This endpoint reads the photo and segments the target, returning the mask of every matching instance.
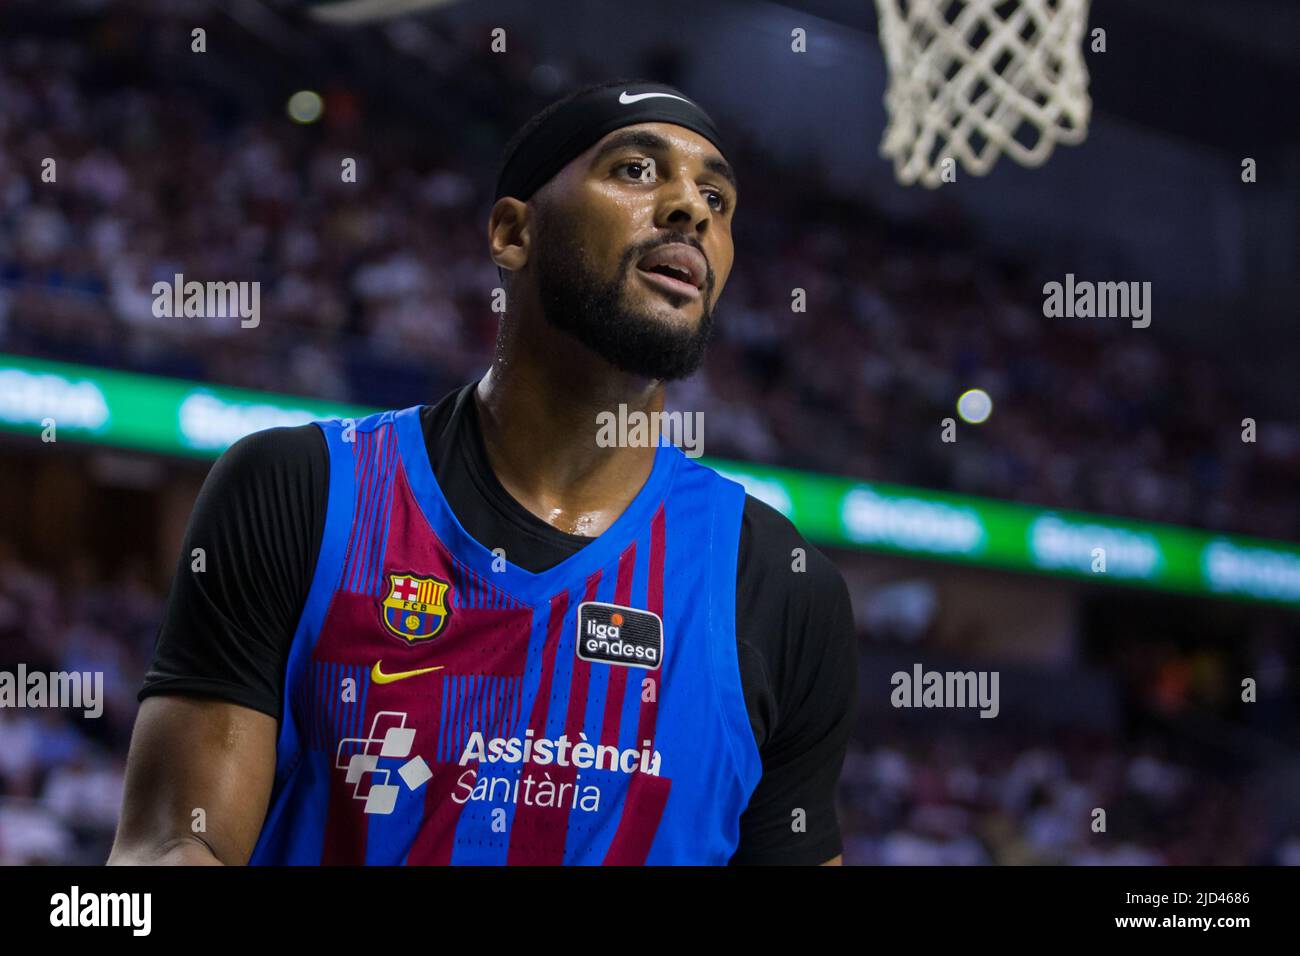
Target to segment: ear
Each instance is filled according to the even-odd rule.
[[[510,272],[519,272],[526,264],[529,257],[533,230],[530,210],[526,203],[512,197],[502,197],[493,205],[488,221],[488,239],[491,258],[500,267]]]

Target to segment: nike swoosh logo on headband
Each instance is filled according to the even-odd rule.
[[[692,102],[683,97],[672,94],[657,92],[652,92],[637,94],[631,94],[627,91],[623,91],[619,98],[619,102],[626,105],[634,103],[647,98],[658,97],[665,97],[678,99],[684,102],[690,103]]]

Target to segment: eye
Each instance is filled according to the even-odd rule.
[[[717,190],[708,190],[706,194],[710,200],[717,199],[717,204],[711,207],[718,212],[724,212],[729,208],[729,204],[724,193]]]
[[[622,171],[633,169],[638,170],[631,178],[638,181],[647,181],[654,175],[655,169],[653,160],[643,159],[638,160],[629,160],[620,162],[616,167],[617,170]]]

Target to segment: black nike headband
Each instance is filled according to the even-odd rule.
[[[703,136],[724,153],[716,126],[704,110],[673,87],[661,84],[633,83],[627,85],[607,86],[576,97],[562,106],[521,140],[506,159],[498,178],[494,201],[508,195],[526,201],[568,163],[612,131],[631,125],[650,122],[671,123],[691,130]]]

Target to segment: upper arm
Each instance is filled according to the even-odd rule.
[[[843,845],[836,810],[837,788],[855,712],[858,661],[856,637],[848,588],[832,562],[801,538],[787,520],[774,513],[757,519],[750,561],[762,564],[761,569],[749,568],[744,586],[753,593],[752,610],[737,624],[748,631],[739,635],[760,663],[774,703],[773,727],[761,743],[762,774],[741,820],[741,836],[733,863],[835,864]],[[805,548],[806,569],[795,571],[789,556],[793,547]]]
[[[245,864],[253,851],[267,811],[275,769],[277,721],[268,715],[227,701],[181,696],[156,696],[143,701],[134,729],[127,764],[123,809],[110,862],[155,862],[169,845],[188,838],[204,844],[218,861],[230,865]]]
[[[241,439],[221,456],[209,473],[192,509],[141,698],[159,694],[185,694],[217,697],[278,716],[285,663],[311,581],[323,531],[328,490],[328,455],[322,433],[315,425],[264,430]]]
[[[313,573],[324,523],[328,481],[328,455],[318,427],[268,429],[239,440],[213,466],[194,505],[159,631],[132,740],[121,822],[113,862],[152,860],[168,842],[187,841],[169,860],[185,862],[206,843],[223,862],[244,862],[253,848],[266,810],[275,769],[277,733],[287,658]]]

